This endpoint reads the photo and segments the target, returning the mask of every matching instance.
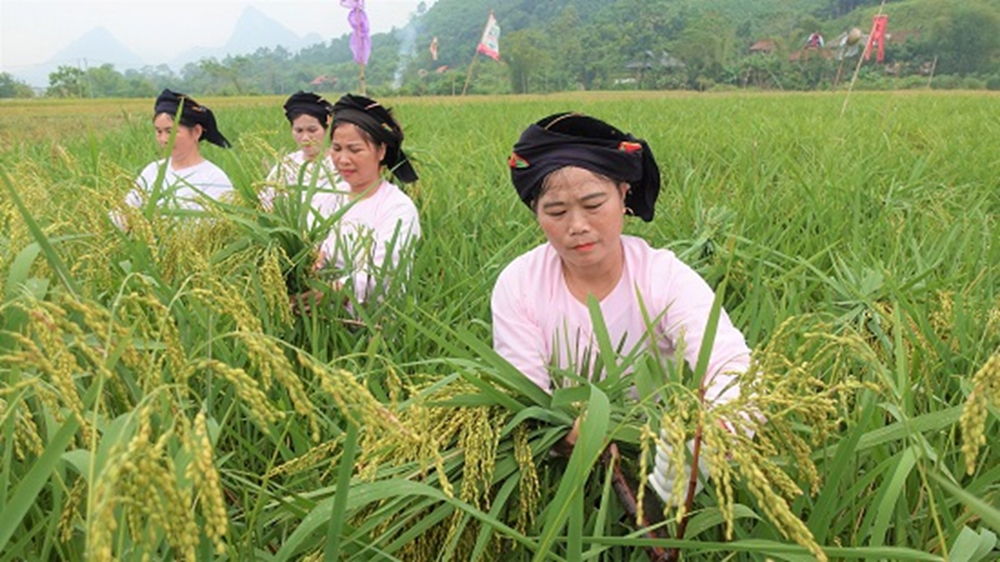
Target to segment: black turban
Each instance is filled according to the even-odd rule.
[[[600,120],[576,113],[562,113],[549,116],[528,127],[514,146],[509,162],[513,184],[523,202],[530,207],[538,195],[544,179],[551,173],[564,167],[575,166],[631,185],[624,202],[628,210],[648,223],[653,218],[655,203],[660,187],[660,176],[658,167],[647,143]]]
[[[291,95],[285,103],[283,107],[287,118],[290,123],[299,116],[304,114],[312,116],[316,118],[324,128],[328,128],[333,112],[333,107],[328,101],[313,93],[309,92],[300,91]]]
[[[180,124],[189,127],[201,125],[203,130],[199,140],[205,140],[220,147],[227,148],[231,145],[218,129],[214,115],[210,109],[201,105],[185,94],[174,92],[168,89],[164,89],[156,100],[154,107],[154,116],[166,113],[176,118],[179,106],[183,103],[180,119]]]
[[[402,183],[411,183],[417,181],[418,176],[401,147],[404,137],[402,129],[392,116],[390,110],[370,98],[350,94],[346,94],[333,105],[335,123],[341,122],[354,124],[363,130],[379,143],[385,145],[385,156],[383,162]]]

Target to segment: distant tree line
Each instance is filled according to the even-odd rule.
[[[608,89],[708,89],[749,88],[795,90],[836,88],[852,75],[858,58],[839,59],[829,44],[851,26],[867,30],[881,0],[680,0],[550,0],[440,0],[429,10],[422,5],[406,27],[373,36],[373,53],[363,75],[370,94],[447,95],[460,93],[471,74],[470,93],[518,93]],[[176,72],[164,65],[120,72],[110,65],[81,69],[63,65],[50,75],[45,97],[153,97],[163,86],[204,95],[244,95],[287,94],[300,89],[331,92],[356,91],[360,86],[359,67],[352,61],[348,35],[292,53],[282,47],[190,63]],[[955,87],[1000,89],[1000,0],[957,2],[934,0],[896,0],[883,6],[890,15],[890,34],[883,64],[864,63],[856,88]],[[501,62],[473,56],[486,16],[492,8],[501,24]],[[30,97],[33,90],[8,74],[0,72],[0,97]],[[813,32],[823,33],[828,42],[826,50],[802,49]],[[440,58],[434,62],[427,47],[438,36]],[[750,47],[763,41],[769,46],[754,53]]]

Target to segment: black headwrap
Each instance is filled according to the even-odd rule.
[[[315,117],[321,124],[324,128],[328,128],[333,115],[333,105],[321,97],[311,92],[298,91],[290,96],[283,106],[286,117],[290,123],[299,116],[304,114]]]
[[[624,201],[627,209],[647,222],[653,219],[655,203],[660,187],[660,176],[658,167],[647,143],[600,120],[576,113],[562,113],[549,116],[528,127],[514,146],[509,162],[513,184],[523,202],[530,207],[538,195],[544,179],[552,172],[567,166],[579,167],[631,185]]]
[[[386,147],[385,157],[382,161],[402,183],[411,183],[417,181],[418,176],[401,147],[404,137],[402,129],[392,116],[390,110],[370,98],[350,94],[346,94],[334,104],[334,123],[342,122],[354,124],[369,134],[372,138]]]
[[[185,94],[174,92],[168,89],[164,89],[156,100],[154,107],[154,116],[164,112],[176,118],[179,106],[183,103],[183,108],[180,118],[180,124],[189,127],[196,125],[201,125],[203,130],[199,140],[205,140],[220,147],[227,148],[231,145],[218,129],[214,115],[210,109],[201,105]]]

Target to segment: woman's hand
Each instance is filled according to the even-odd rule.
[[[666,442],[666,437],[661,431],[661,440],[657,440],[655,463],[654,469],[648,476],[649,483],[665,505],[676,508],[684,504],[686,497],[674,497],[674,490],[675,482],[678,477],[678,471],[671,461],[674,449]],[[702,450],[698,461],[700,476],[696,481],[694,495],[698,494],[703,488],[702,480],[708,478],[709,468],[705,451]],[[685,459],[680,476],[686,484],[691,481],[691,468]],[[694,451],[694,440],[687,442],[688,451]],[[687,491],[687,485],[683,489]]]
[[[293,313],[301,315],[307,315],[311,313],[314,306],[318,304],[322,299],[324,291],[317,289],[311,289],[289,296],[290,305]],[[330,283],[331,288],[336,292],[340,292],[343,288],[344,284],[341,280]],[[349,305],[349,298],[345,295],[342,303],[345,308]]]
[[[310,314],[312,310],[322,299],[323,295],[323,291],[316,289],[311,289],[300,293],[291,295],[290,294],[289,299],[292,312],[299,315],[306,315]]]
[[[312,268],[314,272],[321,270],[325,266],[329,260],[325,253],[321,248],[315,261]]]
[[[579,435],[579,428],[580,418],[576,418],[570,431],[558,442],[553,447],[552,451],[555,456],[571,457],[571,455]]]

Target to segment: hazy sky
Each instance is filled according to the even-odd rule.
[[[310,1],[302,0],[176,0],[171,2],[158,0],[0,0],[0,71],[17,72],[28,66],[44,62],[92,28],[103,27],[148,64],[164,63],[192,47],[218,47],[225,43],[233,31],[237,19],[245,7],[253,6],[300,36],[315,32],[327,39],[338,37],[350,31],[347,21],[348,10],[337,0]],[[384,32],[406,24],[421,0],[366,0],[366,9],[373,33]],[[426,5],[431,6],[434,0],[427,0]]]

